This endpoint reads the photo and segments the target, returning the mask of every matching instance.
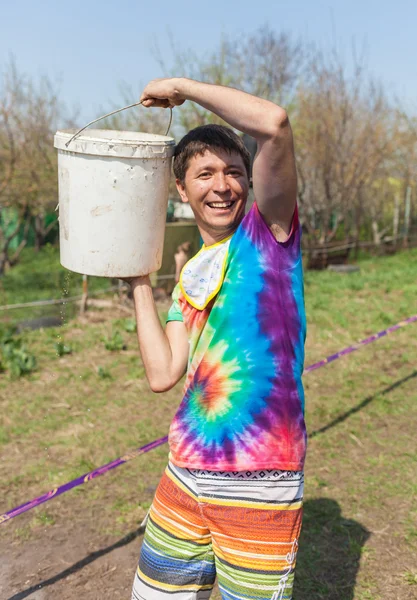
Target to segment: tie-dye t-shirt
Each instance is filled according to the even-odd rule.
[[[166,320],[182,320],[187,328],[190,345],[189,360],[182,402],[172,422],[169,435],[170,459],[179,467],[229,471],[264,469],[302,470],[304,464],[306,445],[306,433],[304,419],[304,394],[301,380],[304,360],[305,322],[303,280],[300,241],[301,232],[296,211],[287,241],[277,242],[260,213],[255,203],[232,236],[213,246],[205,247],[183,267],[180,281],[173,293],[173,304]]]

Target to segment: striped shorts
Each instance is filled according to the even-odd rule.
[[[303,472],[271,470],[236,472],[219,472],[183,469],[169,463],[158,487],[149,514],[138,566],[133,585],[132,600],[158,600],[165,598],[184,600],[206,600],[210,596],[216,577],[224,600],[289,600],[292,596],[295,564],[302,519]]]

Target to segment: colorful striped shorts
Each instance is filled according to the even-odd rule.
[[[286,600],[292,597],[295,564],[302,519],[303,472],[268,470],[240,472],[219,472],[183,469],[169,463],[158,487],[149,514],[138,566],[133,585],[132,600],[157,600],[174,597],[179,600],[205,600],[210,596],[216,577],[223,599]]]

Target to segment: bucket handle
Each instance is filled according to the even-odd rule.
[[[122,111],[142,104],[143,100],[129,105],[119,109],[115,110],[96,119],[90,122],[85,126],[77,131],[71,138],[68,142],[64,143],[67,148],[71,142],[82,132],[90,126],[98,121],[115,114]],[[172,107],[170,107],[170,117],[168,127],[165,136],[167,135],[170,129],[172,121]]]

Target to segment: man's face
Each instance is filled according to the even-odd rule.
[[[249,187],[248,178],[242,157],[237,153],[230,154],[224,150],[207,151],[202,155],[197,155],[190,159],[183,184],[177,179],[177,188],[183,202],[189,202],[194,213],[196,221],[206,245],[219,241],[233,233],[243,218]]]

